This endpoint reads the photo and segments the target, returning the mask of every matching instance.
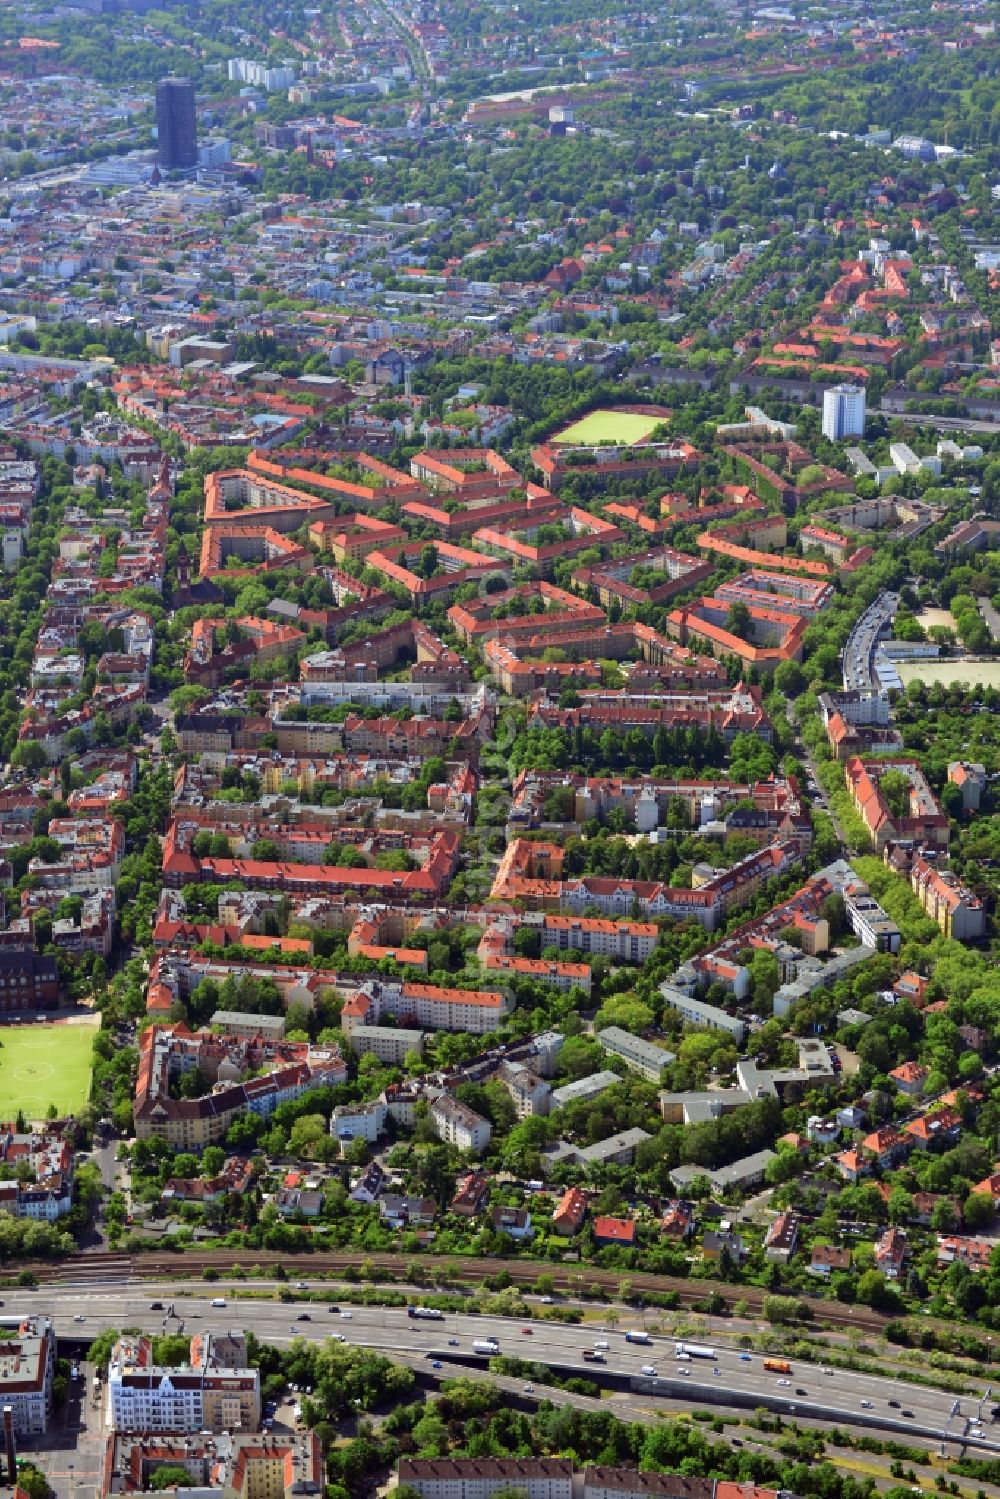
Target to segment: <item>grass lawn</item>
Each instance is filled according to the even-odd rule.
[[[611,409],[600,409],[590,413],[550,439],[553,443],[572,445],[594,445],[607,441],[624,445],[641,443],[665,418]]]
[[[14,1120],[19,1110],[30,1120],[44,1120],[49,1105],[54,1105],[60,1116],[79,1110],[89,1099],[93,1041],[97,1027],[87,1024],[29,1024],[0,1026],[0,1116],[5,1122]]]

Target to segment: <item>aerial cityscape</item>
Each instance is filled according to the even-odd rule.
[[[1000,662],[1000,12],[994,0],[661,0],[646,6],[583,0],[4,0],[0,7],[0,1499],[554,1499],[1000,1499]]]

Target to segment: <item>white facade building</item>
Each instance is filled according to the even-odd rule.
[[[377,1099],[368,1103],[337,1106],[333,1112],[330,1123],[330,1134],[343,1143],[355,1139],[361,1139],[370,1144],[375,1142],[385,1131],[385,1125],[388,1111],[386,1105]]]
[[[464,1150],[480,1154],[489,1143],[491,1132],[490,1122],[450,1095],[444,1093],[430,1105],[430,1116],[439,1138],[443,1141]]]
[[[866,410],[866,395],[864,387],[843,384],[824,390],[823,403],[822,433],[828,440],[835,442],[854,437],[864,437]]]

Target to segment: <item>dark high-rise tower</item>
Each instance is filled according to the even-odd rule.
[[[161,166],[167,169],[188,169],[197,165],[197,142],[194,86],[190,80],[177,77],[167,77],[158,82],[156,90],[156,117],[158,136],[158,159]]]

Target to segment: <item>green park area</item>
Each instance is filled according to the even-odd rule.
[[[623,445],[642,443],[665,418],[654,415],[608,409],[599,409],[591,412],[550,439],[555,444],[588,446],[607,442]]]
[[[28,1024],[0,1027],[0,1118],[12,1122],[20,1111],[28,1121],[43,1119],[52,1105],[60,1117],[80,1110],[89,1099],[95,1027],[87,1024]]]

